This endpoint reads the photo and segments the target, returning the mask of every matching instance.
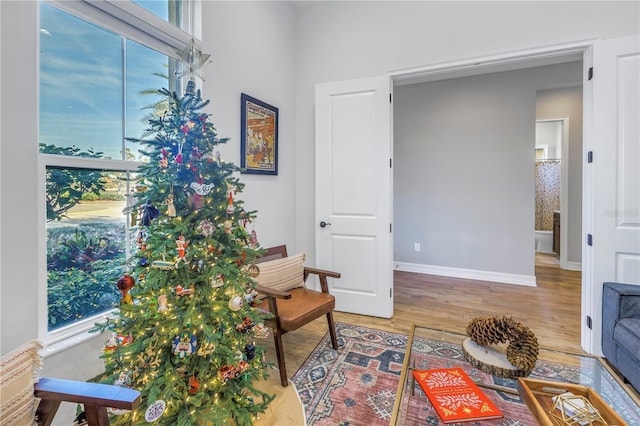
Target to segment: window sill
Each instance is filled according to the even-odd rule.
[[[80,323],[71,325],[49,333],[40,339],[44,347],[41,352],[42,358],[46,358],[59,353],[73,347],[92,339],[102,335],[98,332],[90,333],[90,330],[94,328],[96,322],[104,321],[110,315],[106,314],[102,314],[86,319]]]

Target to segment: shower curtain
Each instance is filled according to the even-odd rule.
[[[560,160],[537,160],[535,170],[536,187],[535,208],[535,230],[553,230],[554,210],[560,210]]]

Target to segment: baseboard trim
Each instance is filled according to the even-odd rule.
[[[581,262],[567,262],[566,267],[563,269],[574,271],[581,271],[582,269],[582,267]]]
[[[534,276],[511,274],[478,270],[474,270],[458,268],[419,264],[400,262],[394,262],[395,269],[401,271],[452,277],[459,278],[493,282],[536,287],[536,277]]]

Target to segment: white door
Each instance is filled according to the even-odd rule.
[[[593,219],[585,227],[585,251],[587,263],[583,276],[583,304],[592,320],[591,333],[583,333],[583,346],[595,353],[601,353],[601,317],[591,313],[602,311],[602,282],[613,281],[640,285],[640,50],[640,39],[635,36],[596,42],[593,47],[593,79],[585,84],[591,84],[592,126],[591,136],[585,142],[585,149],[592,160],[585,165],[585,182],[592,187],[592,197],[585,202],[585,208],[590,210]],[[589,127],[589,117],[585,117],[585,124]]]
[[[336,298],[336,310],[346,312],[389,318],[393,315],[392,289],[393,285],[391,224],[392,209],[391,132],[391,86],[389,77],[372,78],[320,84],[316,85],[315,104],[316,261],[318,267],[340,272],[342,278],[330,281],[330,291]]]

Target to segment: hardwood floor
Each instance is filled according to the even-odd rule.
[[[469,321],[476,316],[509,315],[527,325],[536,335],[541,347],[581,353],[580,341],[581,293],[581,272],[562,270],[547,259],[541,258],[536,264],[537,287],[504,284],[396,271],[394,275],[394,314],[391,320],[337,312],[333,313],[335,320],[399,333],[408,334],[411,323],[419,323],[432,327],[463,333]],[[326,319],[321,318],[306,326],[283,336],[286,358],[287,372],[290,377],[294,374],[327,331]],[[275,363],[273,338],[258,342],[267,347],[267,358]]]

